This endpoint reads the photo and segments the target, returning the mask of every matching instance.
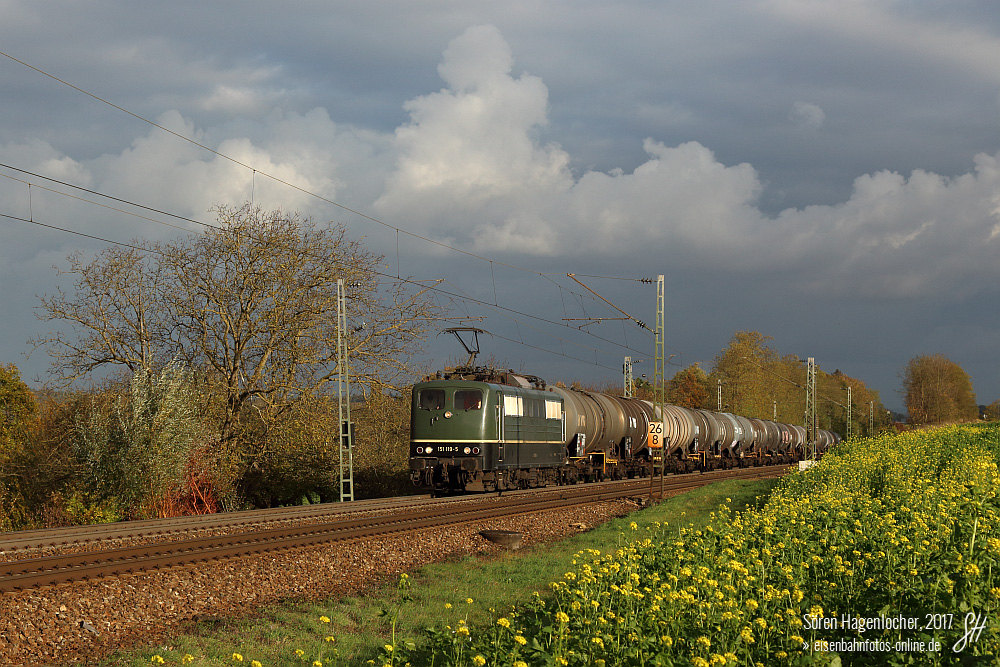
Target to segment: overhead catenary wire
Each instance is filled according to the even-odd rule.
[[[493,270],[494,264],[542,277],[562,289],[560,285],[551,278],[549,273],[540,272],[521,266],[489,258],[424,236],[393,225],[278,177],[263,171],[142,116],[0,50],[1,55],[83,94],[221,158],[251,171],[251,204],[255,194],[255,182],[257,174],[364,219],[395,231],[397,240],[397,282],[418,282],[401,279],[398,239],[400,233],[469,257],[490,262],[495,298],[493,306],[553,324],[561,324],[504,307],[499,305],[496,293],[495,276]],[[219,229],[217,226],[180,216],[53,179],[8,165],[1,165],[7,168],[41,178],[144,209],[209,228]],[[41,226],[114,244],[141,249],[134,245],[122,243],[52,225],[42,224]],[[578,274],[589,277],[648,282],[648,279],[641,279]],[[82,201],[131,215],[135,214],[77,197]],[[156,223],[187,230],[152,218],[143,218]],[[29,183],[29,222],[33,222],[33,212],[31,208]],[[3,215],[9,219],[20,220],[17,216]],[[57,194],[73,197],[55,190],[49,190]],[[375,272],[379,275],[392,279],[389,275]],[[622,345],[614,341],[607,341],[617,345]],[[594,336],[591,332],[585,331],[587,335]],[[631,349],[626,343],[625,348]],[[594,337],[605,340],[599,336]]]
[[[410,231],[391,224],[300,186],[258,169],[233,157],[168,128],[128,109],[99,96],[1,50],[0,55],[7,58],[111,107],[221,158],[251,171],[251,202],[257,174],[364,219],[395,231],[411,237],[482,261],[486,261],[495,264],[542,277],[558,285],[550,276],[555,274],[548,272],[541,272],[518,265],[492,259]],[[577,274],[586,277],[603,278],[650,283],[651,279],[614,277],[585,274]],[[163,213],[202,225],[207,224],[171,214]]]
[[[517,265],[491,259],[486,257],[398,227],[295,184],[256,168],[239,160],[168,128],[41,69],[0,50],[1,55],[113,108],[219,157],[251,171],[254,176],[257,174],[355,215],[361,218],[428,243],[484,261],[495,261],[499,265],[547,278],[548,274]]]
[[[218,231],[223,230],[219,226],[165,211],[152,207],[46,176],[4,163],[0,163],[2,167],[37,178],[130,206],[195,224],[207,229]],[[577,329],[564,322],[559,322],[500,305],[498,301],[494,276],[493,283],[495,300],[493,304],[462,294],[442,290],[437,287],[430,288],[448,296],[470,301],[488,307],[496,308],[558,326]],[[51,193],[94,205],[186,232],[191,231],[186,228],[120,208],[110,206],[43,186],[35,185],[40,188]],[[590,331],[582,331],[586,335],[624,348],[637,353],[642,352],[613,340],[598,335]],[[558,289],[567,291],[576,298],[582,310],[586,312],[585,299],[593,299],[584,294],[569,290],[555,282]],[[399,282],[425,286],[421,281],[409,280],[376,271],[376,275]],[[4,177],[31,186],[30,182],[5,174],[0,174]],[[110,243],[132,247],[137,247],[130,244],[124,244],[94,236],[95,240],[105,240]],[[64,228],[51,225],[44,225],[52,229],[63,230]],[[64,230],[74,234],[71,230]],[[458,288],[448,281],[453,287]]]
[[[99,241],[144,252],[151,252],[163,255],[158,251],[151,248],[147,248],[124,242],[117,241],[94,235],[76,231],[54,225],[47,224],[40,221],[7,214],[0,213],[0,217],[30,224]]]
[[[466,302],[471,302],[501,311],[505,311],[557,326],[566,326],[565,324],[513,309],[479,300],[469,296],[426,285],[426,281],[396,278],[389,274],[373,270],[374,274],[390,281],[413,285]],[[15,215],[0,213],[0,217],[86,238],[109,244],[133,249],[141,252],[162,255],[163,253],[155,248],[147,247],[119,241],[96,235],[77,231],[56,225],[49,224]],[[613,367],[594,362],[562,352],[558,352],[524,342],[523,337],[518,327],[518,340],[494,333],[497,338],[527,347],[611,370],[617,370]],[[136,214],[111,207],[46,188],[55,194],[67,196],[75,199],[132,215]],[[567,342],[588,349],[594,349],[595,354],[600,351],[553,335],[561,344]],[[597,336],[593,336],[599,339],[617,345],[622,345],[616,341]],[[207,227],[218,230],[219,227],[203,223]],[[515,318],[511,317],[516,325],[523,324]],[[147,220],[144,216],[136,216]],[[541,331],[533,327],[537,331]]]

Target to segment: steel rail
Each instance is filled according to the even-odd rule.
[[[426,495],[364,500],[347,503],[327,503],[315,505],[274,508],[258,510],[119,522],[110,524],[98,524],[0,533],[0,555],[16,555],[17,551],[76,546],[117,539],[146,539],[154,541],[188,532],[218,528],[244,527],[280,521],[302,521],[327,517],[339,514],[390,511],[402,507],[423,503],[462,502],[478,502],[489,496],[485,495],[449,496],[433,499]],[[558,493],[563,490],[583,488],[577,485],[537,489],[504,491],[508,496],[525,493]],[[703,473],[692,473],[668,476],[668,479],[702,475],[720,477],[733,471],[710,471]],[[613,481],[598,484],[614,484]]]
[[[11,593],[70,582],[182,566],[354,539],[478,521],[646,494],[649,480],[639,480],[608,486],[594,485],[569,494],[567,487],[562,487],[542,496],[528,495],[513,496],[491,503],[466,506],[439,506],[386,515],[344,519],[330,522],[268,529],[227,535],[195,538],[166,543],[0,562],[0,593]],[[750,468],[721,474],[715,473],[671,477],[663,489],[671,491],[692,489],[724,478],[753,478],[781,474],[784,470]]]
[[[426,500],[428,495],[415,495],[388,499],[384,498],[358,501],[350,503],[327,503],[304,506],[297,506],[166,518],[116,522],[109,524],[95,524],[84,526],[71,526],[11,532],[0,532],[0,553],[28,548],[54,547],[121,538],[159,537],[222,526],[250,525],[278,521],[302,520],[346,513],[385,511]]]

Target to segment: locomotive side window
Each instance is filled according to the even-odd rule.
[[[459,390],[455,392],[455,404],[456,410],[480,410],[482,407],[482,391],[474,389],[467,390]]]
[[[505,395],[504,398],[504,412],[505,416],[517,416],[519,417],[524,415],[523,401],[521,397]]]
[[[418,399],[418,405],[420,409],[427,410],[439,410],[444,408],[445,396],[444,390],[440,389],[424,389],[419,392]]]
[[[556,401],[545,400],[545,419],[561,419],[561,404]]]

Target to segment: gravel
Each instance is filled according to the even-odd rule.
[[[188,621],[248,614],[256,607],[286,599],[319,599],[356,593],[370,585],[426,564],[465,554],[490,554],[503,549],[479,536],[479,531],[490,529],[523,532],[522,546],[560,539],[637,509],[636,501],[621,500],[540,513],[535,513],[318,546],[201,565],[194,569],[180,568],[65,585],[0,596],[0,665],[38,665],[92,664],[111,651],[161,638]]]

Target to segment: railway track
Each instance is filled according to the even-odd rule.
[[[315,545],[480,521],[623,498],[660,494],[660,479],[645,479],[509,493],[482,503],[483,497],[469,499],[395,499],[379,502],[345,504],[309,509],[295,508],[125,524],[0,535],[0,552],[119,538],[144,540],[146,544],[32,558],[20,558],[0,563],[0,592],[6,594],[104,577],[182,567]],[[752,468],[665,477],[662,484],[664,494],[687,490],[723,479],[769,477],[785,473],[785,468]],[[238,530],[229,534],[179,538],[180,533],[219,527]],[[253,530],[253,524],[293,519],[315,520],[311,523]],[[358,516],[358,510],[388,512]],[[156,542],[168,536],[172,541]]]

